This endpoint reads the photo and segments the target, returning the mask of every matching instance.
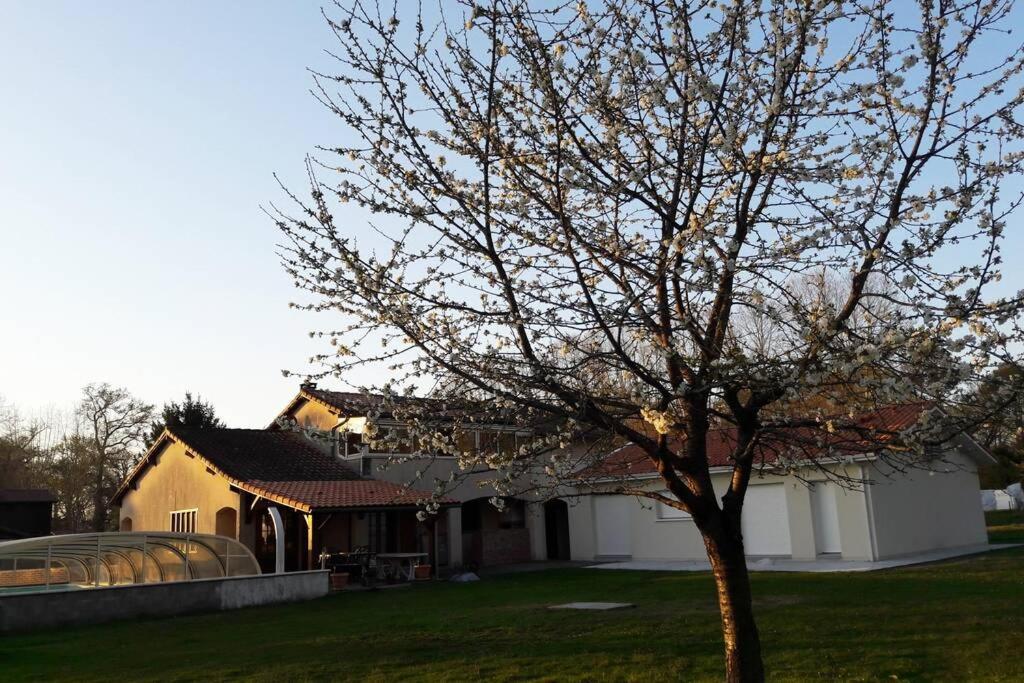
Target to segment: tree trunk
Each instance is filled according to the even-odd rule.
[[[92,525],[93,531],[100,532],[105,531],[107,514],[106,506],[104,496],[104,461],[101,459],[97,466],[94,496],[93,497],[94,507]]]
[[[716,584],[725,647],[726,679],[729,683],[761,682],[765,678],[758,630],[754,618],[749,575],[741,540],[726,532],[715,535],[727,538],[705,537],[705,543]]]

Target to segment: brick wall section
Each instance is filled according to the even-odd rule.
[[[0,587],[40,586],[47,584],[45,568],[8,570],[0,571]],[[67,569],[62,567],[55,567],[50,569],[50,585],[68,583],[69,579]]]
[[[530,546],[530,534],[528,529],[508,529],[486,530],[479,532],[481,536],[481,566],[488,566],[526,562],[530,561],[531,557]]]

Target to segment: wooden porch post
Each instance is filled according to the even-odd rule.
[[[314,569],[314,517],[312,513],[302,515],[307,528],[306,539],[306,569],[310,570]]]

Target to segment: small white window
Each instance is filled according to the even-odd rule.
[[[656,501],[656,514],[658,520],[686,520],[691,519],[691,515],[688,513],[666,504],[660,501]],[[666,490],[659,493],[666,498],[676,500],[675,496],[670,492]]]
[[[197,509],[172,511],[170,514],[170,531],[174,533],[196,533],[197,527]]]

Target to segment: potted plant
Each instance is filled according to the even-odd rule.
[[[333,572],[330,574],[331,590],[343,590],[347,586],[349,578],[349,573],[345,572]]]
[[[416,580],[425,580],[431,578],[431,572],[432,566],[429,564],[419,564],[415,566],[415,573],[414,575]]]

